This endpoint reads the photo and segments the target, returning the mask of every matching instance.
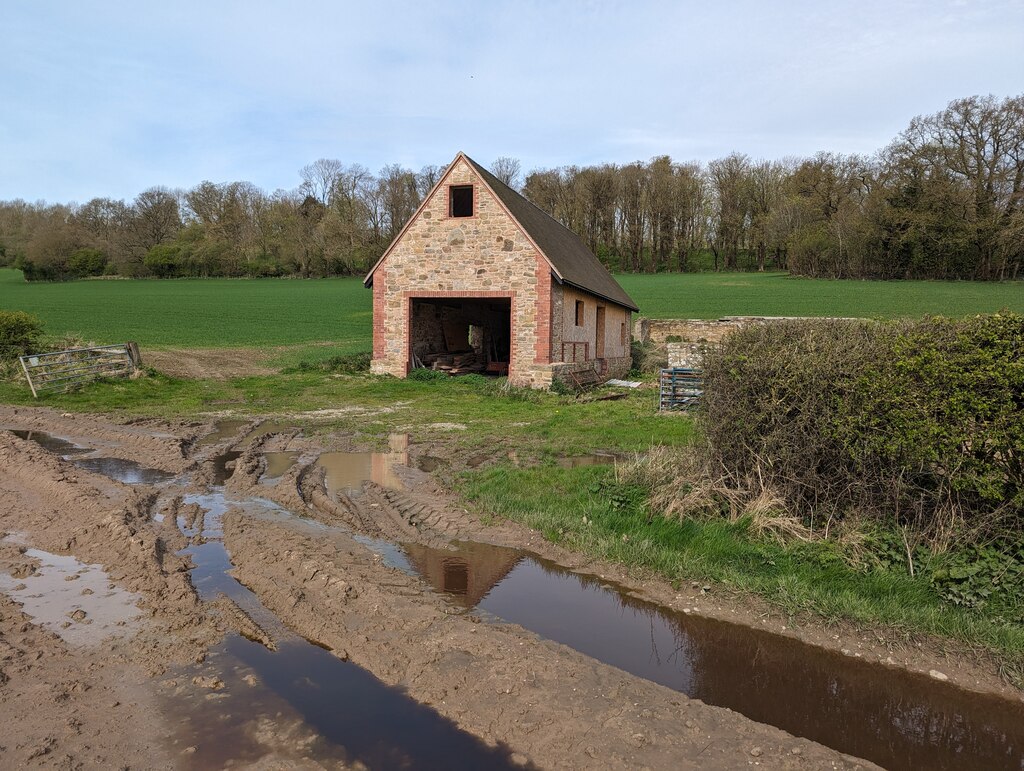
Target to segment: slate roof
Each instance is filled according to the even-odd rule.
[[[535,243],[552,267],[557,281],[580,289],[635,311],[639,310],[637,305],[577,235],[520,194],[502,182],[489,171],[460,151],[448,169],[463,157],[504,206],[530,239]],[[371,283],[373,274],[404,234],[404,227],[402,231],[363,281],[368,287]]]
[[[523,196],[502,182],[489,171],[467,156],[461,154],[504,205],[527,234],[536,244],[555,269],[556,277],[562,282],[576,287],[636,311],[638,306],[578,236]]]

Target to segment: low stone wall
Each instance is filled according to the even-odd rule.
[[[667,363],[670,368],[678,367],[696,369],[702,369],[704,353],[709,344],[704,343],[680,343],[674,342],[665,344],[667,351]]]
[[[696,319],[638,319],[634,325],[634,338],[643,343],[665,344],[670,337],[678,337],[683,342],[700,342],[717,343],[735,329],[754,323],[761,323],[772,320],[770,317],[724,317],[716,320]]]
[[[783,320],[801,320],[820,317],[785,317],[730,316],[717,319],[653,319],[639,318],[634,322],[633,337],[640,342],[653,344],[666,350],[668,367],[680,367],[701,368],[701,359],[706,348],[718,344],[730,333],[745,326],[770,323]]]

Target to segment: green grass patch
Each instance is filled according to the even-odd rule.
[[[927,633],[986,648],[1005,656],[1008,662],[1024,663],[1024,627],[983,611],[956,607],[943,600],[925,576],[912,577],[904,572],[877,569],[861,571],[847,565],[831,542],[786,546],[753,538],[744,522],[676,520],[647,516],[643,510],[644,491],[616,485],[609,467],[561,468],[551,464],[529,469],[506,466],[465,473],[457,482],[462,495],[479,508],[540,530],[548,540],[591,555],[655,573],[674,583],[694,580],[714,582],[738,590],[758,594],[790,615],[813,614],[832,621],[848,621],[865,626],[886,626],[903,633]]]
[[[317,430],[350,433],[380,442],[390,431],[409,431],[417,442],[440,438],[452,449],[502,455],[514,449],[528,459],[599,451],[626,452],[643,451],[653,443],[686,444],[692,439],[692,424],[685,416],[657,414],[654,391],[634,391],[622,400],[583,403],[570,396],[514,389],[507,392],[501,388],[502,381],[480,377],[445,378],[437,381],[402,380],[384,376],[343,374],[312,369],[276,375],[241,378],[224,381],[175,379],[158,374],[136,380],[99,382],[72,393],[46,395],[35,401],[26,385],[16,382],[0,382],[0,403],[48,406],[68,411],[117,412],[158,417],[196,419],[201,413],[229,410],[243,415],[288,414],[339,408],[339,415],[317,419]]]
[[[60,283],[27,283],[16,269],[0,269],[0,308],[30,311],[44,321],[47,335],[78,334],[97,343],[117,343],[132,339],[145,348],[300,346],[296,351],[283,351],[275,362],[279,366],[293,366],[301,360],[369,349],[371,339],[372,295],[357,278],[314,279],[272,279],[88,280]],[[640,305],[642,315],[657,318],[715,318],[728,315],[899,317],[929,314],[960,315],[1009,309],[1024,312],[1024,282],[1001,283],[904,281],[894,282],[797,279],[781,273],[619,275],[618,279]],[[328,348],[309,344],[330,341]]]

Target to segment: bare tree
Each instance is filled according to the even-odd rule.
[[[305,166],[299,171],[303,181],[300,187],[301,192],[311,196],[324,205],[329,205],[339,177],[343,169],[341,161],[333,159],[319,159],[313,163]]]
[[[416,176],[417,189],[421,200],[426,197],[437,183],[445,169],[443,167],[435,165],[424,165]]]
[[[135,245],[145,252],[154,246],[171,240],[182,228],[178,193],[163,187],[154,187],[139,193],[134,202],[132,224]]]
[[[521,187],[523,182],[521,165],[518,159],[506,156],[503,156],[496,159],[489,167],[491,172],[502,182],[511,188],[518,191]]]
[[[711,244],[717,268],[720,254],[723,261],[722,266],[727,270],[737,270],[739,252],[745,241],[749,219],[750,201],[749,188],[750,160],[745,154],[733,153],[728,156],[711,162],[707,168],[714,195],[715,205],[715,220]]]

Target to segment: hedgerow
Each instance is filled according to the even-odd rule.
[[[788,321],[749,327],[729,336],[719,348],[708,352],[705,364],[705,402],[698,419],[702,437],[697,447],[703,469],[712,483],[701,505],[736,507],[758,499],[799,517],[809,530],[825,530],[852,517],[866,517],[942,546],[958,538],[975,542],[1021,527],[1024,499],[1024,316],[1005,313],[957,320],[937,318],[891,323],[829,320]]]

